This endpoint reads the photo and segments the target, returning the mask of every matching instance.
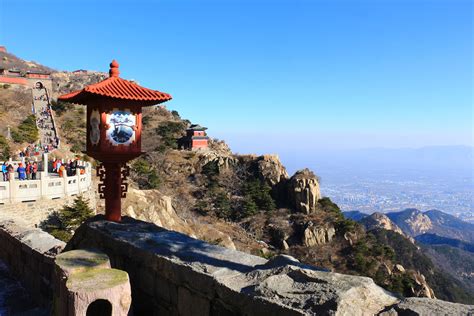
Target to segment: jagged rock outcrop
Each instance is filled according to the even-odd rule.
[[[90,71],[82,70],[84,71],[68,72],[54,72],[51,76],[53,80],[53,99],[56,99],[59,95],[73,91],[79,90],[83,88],[87,85],[93,84],[101,81],[107,78],[109,75],[103,72]]]
[[[410,236],[406,235],[398,225],[397,225],[386,215],[382,213],[376,212],[359,220],[359,222],[363,224],[367,230],[371,230],[379,228],[393,231],[409,239],[414,244],[414,239]]]
[[[259,156],[257,164],[258,168],[258,172],[260,179],[268,184],[272,188],[284,181],[288,180],[289,176],[285,168],[282,164],[278,156],[279,155],[264,155],[260,157]]]
[[[293,233],[293,229],[291,225],[288,220],[284,219],[276,218],[272,218],[268,224],[268,227],[271,238],[271,243],[277,247],[284,250],[290,249],[287,241]]]
[[[312,246],[325,244],[331,241],[335,235],[336,231],[333,225],[329,225],[317,226],[311,221],[307,223],[306,227],[303,232],[302,241],[301,241],[303,245],[310,247]]]
[[[420,297],[425,297],[429,298],[434,299],[436,298],[435,294],[433,290],[428,284],[426,280],[425,276],[418,271],[410,271],[408,272],[407,272],[414,281],[414,284],[411,289],[413,296]]]
[[[317,209],[317,203],[321,196],[320,190],[319,181],[317,177],[313,172],[308,169],[304,169],[296,172],[290,179],[288,184],[289,198],[289,204],[295,211],[300,212],[307,214],[314,213]]]
[[[232,154],[225,153],[214,151],[206,151],[201,154],[199,161],[199,165],[202,167],[208,164],[209,163],[216,163],[217,166],[219,170],[223,170],[227,169],[236,164],[237,160]]]
[[[226,234],[204,223],[188,223],[177,215],[172,205],[172,199],[160,193],[156,190],[138,190],[133,188],[129,188],[123,207],[125,215],[138,219],[153,223],[161,227],[171,230],[183,233],[189,236],[196,238],[204,239],[211,243],[215,243],[227,248],[235,250],[236,248],[231,238]]]
[[[395,316],[399,315],[420,316],[434,316],[457,315],[474,315],[474,306],[448,302],[435,299],[421,298],[409,297],[411,298],[405,298],[387,310],[379,314],[381,316]]]
[[[156,190],[138,190],[130,187],[122,208],[124,210],[123,214],[131,217],[153,223],[164,228],[180,232],[190,236],[195,237],[196,235],[195,231],[177,215],[172,205],[172,199],[169,197],[161,194]]]
[[[414,209],[407,209],[406,211],[389,213],[386,215],[405,232],[411,236],[416,236],[424,233],[429,231],[433,228],[433,224],[429,217],[425,214],[418,210]]]

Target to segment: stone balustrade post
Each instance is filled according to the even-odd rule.
[[[47,196],[48,196],[48,188],[49,190],[48,183],[48,176],[47,172],[45,172],[41,171],[40,173],[39,171],[40,177],[40,181],[41,197],[43,198]]]
[[[67,195],[68,189],[67,191],[68,183],[68,179],[67,172],[65,169],[62,176],[63,180],[64,190],[64,195],[67,196]]]
[[[16,182],[15,178],[15,174],[14,172],[10,172],[9,175],[9,180],[10,198],[10,203],[16,202],[15,201],[15,199],[17,194],[17,190],[15,182]]]
[[[48,153],[44,153],[43,156],[43,167],[44,175],[47,176],[48,174],[48,170],[49,172],[48,167],[49,167],[48,162]]]

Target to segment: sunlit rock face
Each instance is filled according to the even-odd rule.
[[[266,182],[271,187],[278,185],[281,181],[286,181],[289,177],[285,167],[282,164],[278,156],[279,155],[264,155],[259,157],[257,163],[259,176],[261,180]]]
[[[317,176],[313,172],[308,169],[304,169],[297,172],[290,178],[288,186],[289,194],[289,204],[295,211],[300,212],[307,214],[314,213],[317,209],[318,201],[321,197],[319,182]]]
[[[307,226],[303,232],[302,244],[309,247],[319,245],[325,244],[331,242],[336,232],[335,228],[331,225],[323,226],[316,226],[310,221]]]

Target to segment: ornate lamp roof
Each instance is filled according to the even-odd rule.
[[[159,91],[146,88],[138,85],[132,82],[119,77],[119,65],[114,59],[110,64],[109,77],[101,82],[87,86],[81,90],[76,91],[60,96],[58,99],[62,101],[73,103],[86,105],[95,99],[111,99],[119,101],[130,101],[135,104],[150,105],[162,103],[172,99],[171,95]]]

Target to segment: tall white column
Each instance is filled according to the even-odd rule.
[[[48,175],[48,153],[43,153],[43,168],[44,174],[43,172],[42,176],[44,175],[46,178]]]

